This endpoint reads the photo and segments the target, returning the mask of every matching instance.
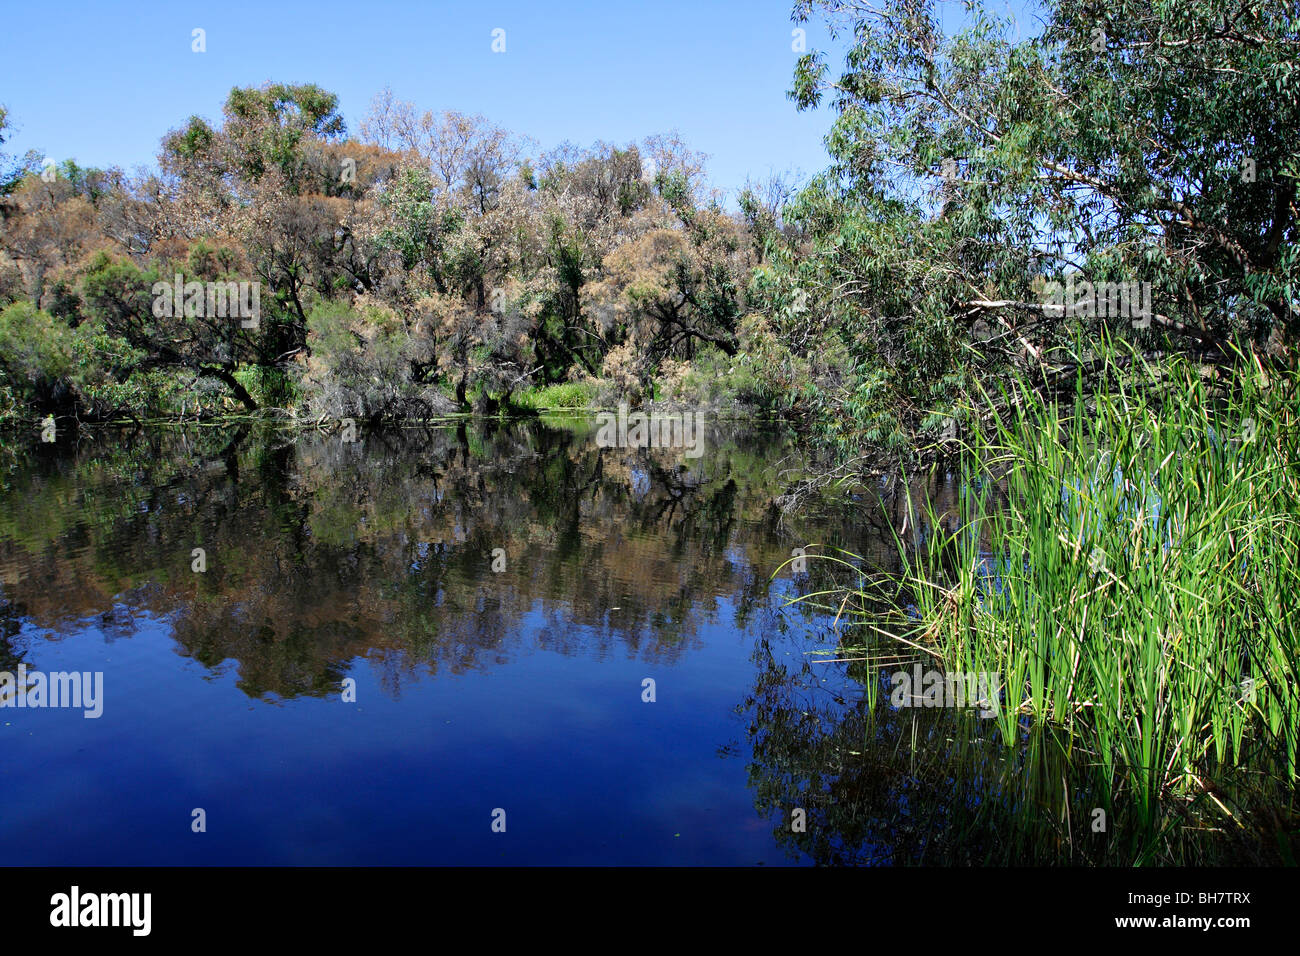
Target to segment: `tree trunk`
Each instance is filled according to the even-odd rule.
[[[220,366],[199,366],[199,375],[216,378],[228,387],[234,396],[238,400],[250,411],[255,411],[259,407],[257,403],[242,385],[234,376],[231,369]]]

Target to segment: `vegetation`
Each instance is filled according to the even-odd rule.
[[[851,608],[871,633],[921,650],[946,671],[1000,674],[1005,689],[997,719],[1002,740],[1016,744],[1032,724],[1065,730],[1076,758],[1094,765],[1107,785],[1100,805],[1113,814],[1115,801],[1125,801],[1130,832],[1142,834],[1140,853],[1156,855],[1172,831],[1188,823],[1187,803],[1198,803],[1197,826],[1238,828],[1256,812],[1260,778],[1290,785],[1296,780],[1300,703],[1300,392],[1296,375],[1265,382],[1258,366],[1242,394],[1226,395],[1185,360],[1152,367],[1133,355],[1139,376],[1114,377],[1067,407],[1042,399],[1023,378],[989,396],[963,451],[964,488],[953,515],[918,514],[924,533],[919,548],[903,547],[908,564],[901,575],[864,576]]]
[[[972,390],[1021,371],[1041,390],[1076,382],[1068,346],[1078,334],[1124,336],[1148,352],[1188,354],[1207,364],[1228,365],[1238,344],[1279,365],[1293,364],[1300,329],[1295,284],[1300,88],[1293,79],[1300,37],[1295,11],[1278,4],[1051,0],[1039,35],[1021,40],[1018,28],[976,3],[959,31],[944,33],[931,0],[877,3],[799,0],[795,21],[821,14],[849,48],[839,76],[817,50],[800,57],[790,95],[802,109],[826,102],[838,116],[826,139],[834,164],[798,192],[780,179],[743,190],[732,213],[703,179],[703,158],[672,137],[542,152],[481,117],[423,111],[385,91],[351,135],[332,94],[311,84],[232,89],[219,124],[195,116],[162,139],[158,172],[134,177],[65,163],[52,177],[29,158],[1,166],[0,304],[26,301],[69,330],[85,326],[119,362],[86,356],[118,390],[105,402],[50,361],[65,400],[5,372],[14,415],[194,414],[168,397],[201,388],[200,409],[277,407],[304,419],[351,416],[378,422],[516,407],[514,393],[577,381],[597,382],[599,403],[657,398],[778,413],[832,438],[845,451],[915,448],[918,435],[939,436]],[[216,315],[154,315],[154,282],[258,282],[264,292],[256,327]],[[1153,306],[1139,328],[1112,308],[1046,308],[1053,282],[1139,283]],[[275,382],[260,394],[243,383]]]
[[[945,33],[932,0],[796,0],[793,21],[822,16],[847,51],[840,71],[818,50],[799,58],[790,95],[798,107],[831,106],[830,167],[797,191],[780,179],[743,190],[732,209],[704,180],[703,159],[673,137],[543,152],[480,117],[422,111],[384,91],[352,136],[331,93],[311,85],[232,89],[219,124],[195,116],[163,138],[157,172],[136,176],[63,164],[52,177],[30,158],[0,161],[0,419],[15,422],[201,417],[238,411],[313,421],[351,417],[375,426],[468,413],[502,416],[650,401],[782,417],[830,443],[850,476],[871,465],[911,473],[937,459],[963,490],[950,513],[930,502],[900,535],[901,575],[856,559],[849,588],[820,587],[873,631],[887,634],[952,669],[1001,672],[1007,690],[997,729],[1002,743],[1064,748],[1095,771],[1086,792],[1136,819],[1123,859],[1169,859],[1180,826],[1295,831],[1300,675],[1296,675],[1300,538],[1300,456],[1295,441],[1300,365],[1300,12],[1294,4],[1239,0],[1045,0],[1040,33],[1027,37],[984,2],[969,3],[961,27]],[[257,283],[261,310],[255,319],[159,305],[157,288],[192,284]]]
[[[552,410],[578,410],[591,408],[595,393],[590,385],[580,382],[571,382],[545,387],[520,394],[515,398],[518,407],[537,411]]]
[[[37,169],[30,157],[4,189],[0,238],[0,306],[20,307],[31,336],[51,339],[34,351],[19,342],[13,367],[0,368],[8,418],[25,421],[53,416],[80,421],[146,416],[174,418],[273,409],[304,420],[353,417],[376,426],[461,412],[527,409],[515,394],[563,386],[636,401],[653,393],[657,374],[714,354],[737,355],[750,271],[762,255],[703,182],[701,159],[674,138],[654,137],[624,148],[603,144],[529,156],[526,144],[480,117],[422,112],[386,92],[377,97],[358,138],[349,138],[334,95],[310,85],[232,89],[219,126],[196,117],[163,138],[158,172],[131,178],[117,170]],[[256,314],[231,309],[237,290],[246,311],[257,287]],[[94,343],[67,361],[74,342]]]

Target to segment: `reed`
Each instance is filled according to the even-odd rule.
[[[972,401],[961,459],[966,482],[954,530],[947,532],[929,505],[913,524],[926,533],[899,543],[905,570],[885,583],[862,576],[845,606],[868,629],[926,649],[953,670],[999,672],[1006,688],[998,719],[1002,740],[1013,745],[1035,724],[1064,730],[1076,757],[1097,769],[1150,853],[1178,826],[1252,827],[1253,797],[1272,784],[1288,805],[1267,810],[1274,822],[1294,812],[1300,706],[1298,655],[1300,584],[1300,392],[1295,374],[1267,375],[1258,363],[1244,357],[1228,388],[1186,359],[1151,362],[1107,344],[1108,362],[1095,388],[1080,382],[1069,405],[1047,400],[1022,379]]]

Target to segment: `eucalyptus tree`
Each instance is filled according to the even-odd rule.
[[[1300,322],[1295,282],[1299,98],[1294,73],[1300,46],[1300,15],[1294,5],[1235,0],[1227,4],[1178,0],[1052,0],[1044,5],[1042,33],[1022,40],[986,3],[969,3],[961,26],[945,32],[934,0],[802,0],[793,8],[796,22],[824,13],[833,37],[848,43],[842,70],[834,74],[823,51],[800,57],[790,94],[801,109],[828,103],[837,115],[826,141],[834,162],[786,210],[806,241],[778,249],[773,271],[761,276],[776,315],[795,325],[806,320],[796,296],[822,318],[852,357],[846,392],[827,404],[870,437],[902,440],[908,425],[938,426],[975,377],[1018,362],[1051,375],[1064,364],[1055,348],[1079,326],[1141,336],[1163,346],[1221,355],[1229,339],[1244,334],[1293,358]],[[1149,324],[1099,307],[1068,315],[1046,307],[1045,283],[1073,276],[1092,282],[1149,282],[1154,304]]]

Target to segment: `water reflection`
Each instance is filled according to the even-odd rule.
[[[988,723],[953,711],[892,710],[878,663],[812,663],[838,640],[825,615],[785,601],[844,581],[830,562],[771,573],[810,542],[862,554],[867,569],[897,569],[896,542],[925,536],[918,499],[929,498],[941,522],[951,520],[961,484],[950,476],[894,476],[855,490],[807,494],[790,514],[776,506],[809,463],[806,452],[779,431],[713,423],[699,459],[668,450],[597,448],[592,422],[579,419],[389,432],[351,444],[317,433],[223,429],[102,432],[78,445],[0,450],[0,667],[106,669],[106,710],[95,731],[41,712],[1,710],[9,767],[0,771],[2,863],[825,863],[1118,862],[1129,850],[1089,827],[1095,807],[1122,814],[1068,743],[1042,734],[1005,748]],[[226,831],[222,844],[185,842],[190,807],[212,804]],[[486,813],[506,801],[518,820],[516,840],[492,843]],[[340,705],[340,687],[356,678],[364,707]],[[34,829],[61,834],[36,845],[15,838]],[[640,700],[645,676],[659,682],[653,706]],[[805,832],[790,829],[792,807],[807,811]],[[193,571],[195,548],[203,549],[206,571]]]
[[[522,616],[537,612],[553,623],[540,634],[541,647],[560,653],[630,653],[652,660],[675,660],[697,640],[697,618],[689,612],[734,595],[739,627],[769,595],[769,573],[809,540],[860,549],[882,564],[894,560],[887,523],[906,520],[894,495],[887,511],[811,498],[800,515],[783,515],[772,502],[790,450],[779,435],[713,427],[707,456],[691,461],[671,452],[599,449],[581,429],[514,425],[483,432],[455,428],[383,435],[353,445],[316,435],[210,436],[163,432],[101,438],[70,458],[44,456],[31,468],[11,467],[6,497],[27,504],[0,517],[0,581],[4,585],[6,627],[22,616],[55,633],[95,614],[128,629],[134,610],[169,617],[182,652],[209,666],[235,659],[247,694],[291,696],[331,693],[347,661],[376,652],[432,672],[489,665],[516,652]],[[195,548],[205,551],[206,572],[191,571]],[[815,585],[821,566],[811,561],[808,581]],[[501,548],[503,569],[492,571],[495,550]]]
[[[7,863],[464,862],[780,863],[783,858],[760,827],[740,764],[718,753],[744,744],[735,705],[748,681],[750,650],[794,582],[769,576],[795,546],[829,538],[851,546],[857,508],[815,497],[800,515],[784,515],[772,504],[794,446],[779,433],[713,426],[703,455],[597,448],[590,423],[574,421],[435,429],[374,435],[355,445],[313,434],[224,430],[100,433],[75,448],[39,446],[0,452],[5,484],[0,520],[0,658],[6,667],[105,670],[106,711],[93,732],[46,711],[6,711],[1,732],[12,761],[0,774],[0,829]],[[208,804],[224,807],[225,842],[189,844],[166,821]],[[526,838],[483,846],[491,831],[467,823],[508,801]],[[639,698],[646,675],[661,681],[653,708]],[[345,677],[359,682],[357,706],[339,704]],[[60,834],[37,845],[16,838],[34,829]],[[343,786],[363,768],[364,787]]]
[[[876,648],[870,659],[848,664],[848,683],[827,682],[827,668],[808,658],[793,666],[774,643],[760,639],[755,652],[756,680],[744,703],[752,749],[749,773],[757,807],[771,815],[773,836],[793,859],[811,859],[821,865],[1100,865],[1167,864],[1203,866],[1288,863],[1286,823],[1275,816],[1291,791],[1284,778],[1259,774],[1249,790],[1220,795],[1274,825],[1257,832],[1205,826],[1198,811],[1211,798],[1201,794],[1174,808],[1174,823],[1156,835],[1135,826],[1126,794],[1112,792],[1100,758],[1079,750],[1066,735],[1023,722],[1010,746],[993,720],[980,719],[977,710],[890,706],[888,674],[918,661],[892,648]],[[803,808],[807,824],[798,832],[791,824],[793,808]]]

